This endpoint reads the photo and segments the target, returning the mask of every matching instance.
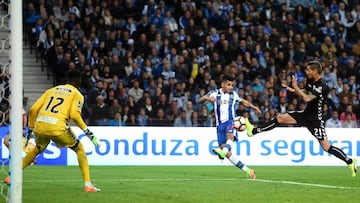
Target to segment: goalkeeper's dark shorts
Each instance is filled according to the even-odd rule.
[[[328,137],[327,136],[325,129],[325,122],[323,118],[319,118],[317,114],[315,113],[303,112],[294,111],[287,113],[296,120],[298,125],[305,127],[309,130],[314,137],[320,141],[324,140]]]

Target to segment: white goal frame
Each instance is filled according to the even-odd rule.
[[[11,178],[11,181],[9,189],[9,196],[8,203],[22,203],[22,185],[23,181],[22,170],[22,130],[23,88],[23,38],[22,1],[18,0],[11,0],[9,4],[10,22],[10,34],[9,32],[10,40],[10,67],[9,65],[10,79],[10,128],[11,144],[10,151],[9,174]]]

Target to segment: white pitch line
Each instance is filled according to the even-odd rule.
[[[258,182],[275,183],[281,184],[298,185],[314,187],[328,188],[335,189],[341,189],[356,190],[360,190],[360,187],[356,187],[340,186],[328,185],[324,184],[306,183],[301,182],[287,181],[279,181],[273,180],[257,179],[253,180],[249,179],[243,179],[245,180],[249,180]]]
[[[209,182],[214,181],[251,181],[269,183],[285,184],[292,185],[308,186],[313,187],[327,188],[334,189],[360,190],[360,187],[338,186],[322,184],[308,183],[289,181],[277,180],[255,179],[247,179],[229,178],[225,178],[219,179],[215,178],[211,179],[183,178],[184,179],[179,178],[159,179],[146,178],[142,179],[133,179],[129,178],[131,179],[95,179],[92,181],[109,182],[179,182],[184,181],[182,182],[189,181],[205,181]],[[38,180],[24,180],[24,183],[40,183],[61,182],[80,182],[83,180],[81,179],[60,179],[42,180],[36,179]]]
[[[192,179],[188,178],[188,179],[185,178],[181,179],[172,178],[166,179],[157,179],[145,178],[143,179],[93,179],[94,181],[109,182],[169,182],[174,181],[172,182],[191,181],[240,181],[245,179],[232,178],[220,179],[195,179],[197,178]],[[50,180],[25,180],[22,182],[36,182],[41,183],[60,182],[79,182],[83,180],[81,179],[52,179]]]

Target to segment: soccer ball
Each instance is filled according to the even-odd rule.
[[[244,131],[246,129],[245,122],[246,121],[245,117],[241,116],[238,116],[234,118],[233,122],[233,126],[235,130],[240,131]]]

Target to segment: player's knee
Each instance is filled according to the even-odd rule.
[[[325,146],[321,145],[323,150],[326,152],[328,152],[330,148],[330,146]]]
[[[6,147],[9,148],[10,147],[10,143],[9,140],[4,140],[4,142],[3,142]]]
[[[4,144],[8,149],[10,146],[10,137],[7,135],[4,139],[3,144],[4,142]]]
[[[276,119],[276,122],[282,124],[280,123],[284,123],[286,120],[286,118],[284,114],[279,114],[278,116],[273,119]]]
[[[324,151],[328,152],[329,151],[331,147],[330,143],[326,140],[324,141],[319,141],[320,145]]]
[[[234,135],[230,133],[229,133],[226,135],[226,139],[229,140],[234,140]]]

